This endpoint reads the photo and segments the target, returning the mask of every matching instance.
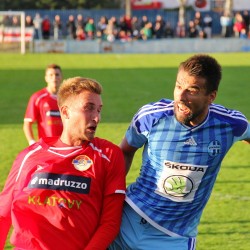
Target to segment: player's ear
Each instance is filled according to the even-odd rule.
[[[48,78],[46,73],[44,77],[46,83],[48,83]]]
[[[214,91],[210,93],[210,103],[212,103],[215,99],[217,95],[217,91]]]
[[[61,117],[65,119],[69,119],[69,110],[68,106],[64,105],[66,106],[62,106],[60,109]]]

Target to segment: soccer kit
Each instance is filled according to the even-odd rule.
[[[192,127],[182,124],[176,120],[174,113],[174,101],[163,99],[158,102],[151,103],[142,107],[135,115],[126,133],[126,138],[130,146],[138,148],[144,146],[140,174],[134,183],[128,186],[126,194],[126,202],[140,217],[144,221],[148,223],[156,229],[160,230],[160,234],[164,233],[168,238],[174,242],[178,237],[181,241],[186,238],[185,248],[181,244],[178,248],[178,241],[169,246],[163,244],[156,249],[193,249],[198,226],[202,212],[211,194],[222,160],[232,145],[237,141],[250,138],[250,126],[245,116],[241,113],[237,111],[227,109],[222,106],[214,104],[210,104],[208,114],[205,120],[199,125]],[[136,224],[132,230],[127,227],[133,224],[133,215],[126,205],[120,235],[117,240],[129,245],[137,233]],[[148,240],[148,247],[135,249],[155,249],[155,245],[151,245]],[[132,245],[121,248],[109,248],[112,249],[134,249]],[[139,242],[135,240],[135,245],[138,246]],[[145,223],[137,223],[137,225]]]
[[[8,232],[11,221],[14,229],[11,238],[11,243],[18,249],[32,250],[45,249],[84,249],[91,239],[96,230],[100,225],[100,218],[105,200],[112,195],[121,195],[125,197],[125,171],[123,155],[119,147],[106,140],[98,138],[94,138],[91,142],[85,142],[82,146],[68,147],[55,147],[55,142],[58,138],[53,137],[40,139],[40,141],[27,148],[19,154],[14,163],[0,197],[0,232]]]
[[[57,96],[52,94],[48,92],[47,88],[43,88],[31,96],[29,101],[27,107],[24,119],[26,121],[32,122],[37,122],[38,134],[39,138],[43,137],[60,136],[63,128],[59,110],[57,102]]]

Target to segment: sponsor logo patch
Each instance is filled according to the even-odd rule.
[[[30,195],[29,194],[27,203],[31,205],[44,206],[48,206],[53,207],[57,206],[62,209],[66,208],[67,209],[75,209],[79,210],[80,209],[82,204],[82,200],[72,199],[62,197],[58,196],[49,196],[43,197],[35,195]]]
[[[187,195],[192,192],[193,187],[193,183],[191,179],[185,176],[177,175],[179,176],[170,176],[164,180],[163,187],[166,193],[170,195],[171,196],[179,197],[183,197]]]
[[[51,110],[46,112],[46,116],[55,117],[60,117],[60,112],[57,110]]]
[[[165,160],[163,163],[163,170],[160,175],[157,183],[157,187],[155,193],[174,201],[179,202],[192,202],[198,189],[202,179],[207,170],[207,166],[190,164],[187,164]]]
[[[81,176],[67,175],[58,174],[50,173],[46,173],[42,172],[44,173],[38,173],[34,174],[29,184],[29,188],[34,189],[44,189],[53,190],[66,191],[79,193],[84,194],[88,194],[90,191],[91,178]]]
[[[197,146],[197,144],[194,138],[192,137],[191,137],[183,143],[186,145],[195,146]]]

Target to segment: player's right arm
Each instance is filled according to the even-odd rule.
[[[250,144],[250,123],[248,123],[248,128],[246,133],[246,137],[248,137],[242,141],[248,144]]]
[[[250,139],[245,139],[247,140],[244,140],[242,141],[248,144],[250,144]]]
[[[1,250],[4,249],[5,244],[7,236],[11,226],[11,221],[10,217],[4,217],[0,216],[0,248]]]
[[[29,144],[30,145],[34,143],[35,141],[34,135],[32,127],[32,122],[28,121],[29,120],[24,120],[23,126],[23,130],[26,138]]]
[[[38,117],[39,113],[39,109],[37,105],[37,99],[38,101],[40,96],[43,92],[43,90],[41,90],[31,95],[31,96],[28,102],[25,113],[24,118],[23,128],[24,134],[29,144],[30,145],[34,143],[35,141],[35,139],[32,124],[33,126],[33,123],[37,122]]]
[[[167,109],[169,104],[171,109],[171,102],[168,100],[163,100],[163,99],[158,102],[145,105],[139,109],[137,113],[135,114],[125,135],[125,136],[119,146],[121,148],[125,158],[126,174],[129,172],[135,153],[138,149],[142,147],[147,143],[149,131],[150,131],[151,127],[162,113]],[[159,111],[156,110],[159,109]]]
[[[14,186],[15,185],[13,181],[14,181],[13,175],[12,171],[11,171],[7,180],[5,184],[4,188],[0,194],[0,241],[0,250],[4,249],[5,244],[11,225],[11,209],[12,201]]]
[[[26,153],[25,149],[21,154],[19,154],[15,160],[7,178],[5,185],[1,193],[0,194],[0,250],[4,249],[4,247],[7,237],[9,231],[12,223],[11,220],[11,210],[17,184],[17,179],[18,173],[20,169],[20,161],[25,157]]]
[[[138,148],[130,146],[128,143],[126,138],[123,138],[123,139],[119,146],[121,149],[123,153],[125,161],[126,173],[127,174],[129,172],[130,168],[131,167],[135,152],[136,152]]]

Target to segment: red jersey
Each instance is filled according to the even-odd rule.
[[[62,132],[63,127],[58,106],[57,101],[57,96],[53,95],[48,92],[47,88],[43,88],[31,96],[29,101],[27,107],[24,119],[30,122],[37,122],[38,132],[38,136],[39,138],[43,137],[60,136]]]
[[[42,249],[84,249],[99,226],[104,201],[109,195],[120,194],[125,195],[125,172],[124,159],[121,151],[119,147],[106,140],[98,138],[94,138],[91,142],[86,142],[84,145],[75,147],[53,147],[54,143],[59,139],[58,138],[44,138],[24,150],[19,154],[14,163],[0,197],[0,231],[4,232],[9,229],[9,224],[8,220],[12,220],[13,230],[11,238],[11,242],[15,247],[20,248],[33,250]]]

